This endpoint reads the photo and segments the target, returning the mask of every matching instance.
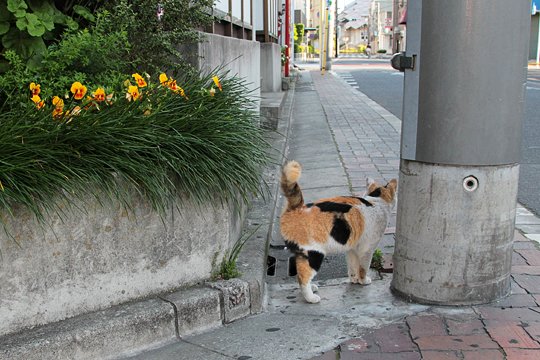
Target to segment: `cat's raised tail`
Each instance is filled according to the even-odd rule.
[[[304,202],[302,192],[297,182],[301,175],[301,166],[298,162],[293,160],[294,161],[290,161],[283,167],[281,179],[281,187],[284,194],[287,199],[287,205],[284,211],[291,211],[304,205]]]

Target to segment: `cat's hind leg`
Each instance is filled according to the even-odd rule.
[[[348,271],[350,282],[354,284],[356,283],[360,283],[360,279],[359,274],[360,263],[357,254],[355,250],[349,250],[347,253],[347,259]]]
[[[368,285],[372,282],[371,278],[367,275],[371,264],[372,254],[372,252],[368,252],[361,254],[357,254],[359,262],[358,271],[358,279],[359,279],[358,283],[364,285]]]
[[[324,254],[314,251],[308,251],[307,255],[303,254],[296,254],[296,268],[298,281],[303,295],[307,302],[312,303],[316,303],[320,302],[320,297],[312,292],[318,290],[317,286],[311,283],[311,281],[316,274],[320,267],[324,258]]]

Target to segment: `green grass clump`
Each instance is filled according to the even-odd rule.
[[[0,114],[0,210],[13,216],[15,207],[24,206],[40,219],[47,213],[63,214],[65,203],[75,204],[77,200],[87,201],[89,189],[98,189],[93,195],[99,200],[102,196],[118,200],[129,208],[133,192],[147,199],[154,209],[163,213],[179,196],[201,204],[211,202],[238,204],[249,199],[250,195],[261,191],[260,174],[268,159],[266,155],[267,144],[257,123],[255,108],[244,81],[237,78],[221,78],[222,90],[216,89],[211,76],[195,74],[177,82],[185,90],[185,98],[154,81],[155,87],[141,88],[142,98],[137,101],[126,101],[124,93],[114,95],[114,103],[108,105],[102,102],[99,108],[84,109],[77,115],[54,119],[49,99],[45,99],[47,104],[43,109],[16,107]],[[215,91],[214,95],[209,91],[213,86]]]

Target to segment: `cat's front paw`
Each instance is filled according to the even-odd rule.
[[[359,279],[358,282],[363,285],[367,285],[371,284],[372,281],[370,277],[366,275],[364,279]]]
[[[360,283],[360,279],[356,276],[350,275],[349,278],[351,283],[354,284],[358,284]]]
[[[315,294],[310,294],[312,295],[305,295],[305,300],[310,303],[318,303],[320,302],[320,298],[319,296]]]

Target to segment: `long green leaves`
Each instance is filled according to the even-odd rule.
[[[155,209],[162,212],[180,196],[200,204],[210,201],[238,204],[238,199],[247,200],[252,193],[260,192],[260,173],[268,160],[266,154],[267,144],[257,123],[252,100],[243,80],[232,78],[222,80],[223,91],[217,90],[213,97],[208,91],[212,84],[211,75],[190,77],[178,84],[184,87],[188,100],[164,87],[143,93],[142,100],[128,103],[121,94],[114,105],[100,107],[100,111],[82,111],[79,115],[59,121],[54,119],[49,110],[20,112],[14,111],[0,115],[0,208],[12,215],[16,206],[23,205],[41,219],[48,212],[62,213],[65,209],[62,203],[88,199],[89,189],[97,189],[93,194],[99,201],[103,196],[118,200],[128,208],[134,191],[147,199]]]

